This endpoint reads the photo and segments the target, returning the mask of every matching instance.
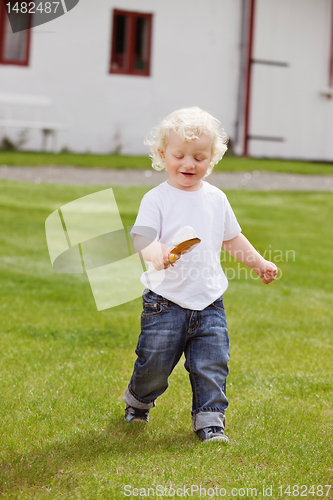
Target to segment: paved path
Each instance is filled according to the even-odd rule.
[[[151,170],[115,170],[49,166],[45,167],[22,167],[0,166],[0,179],[5,179],[39,183],[44,182],[51,183],[103,185],[113,186],[117,185],[130,186],[140,185],[155,186],[169,178],[165,172],[158,172]],[[333,191],[333,176],[286,174],[272,173],[255,171],[251,173],[238,172],[232,173],[214,172],[206,179],[213,185],[225,189],[270,190],[320,191]]]

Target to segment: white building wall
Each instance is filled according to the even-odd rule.
[[[331,27],[331,16],[332,0],[257,0],[255,20],[254,59],[278,61],[290,63],[288,68],[254,64],[252,78],[250,135],[284,137],[285,142],[277,142],[250,140],[249,145],[250,156],[322,160],[333,160],[333,101],[323,97],[320,93],[328,87]]]
[[[120,145],[122,153],[135,154],[148,152],[143,143],[144,136],[163,116],[180,107],[198,105],[219,118],[230,137],[234,132],[238,79],[241,0],[235,0],[148,0],[99,0],[95,2],[81,0],[75,8],[64,16],[32,30],[30,63],[28,67],[0,66],[0,91],[29,95],[44,95],[53,98],[58,108],[58,120],[67,113],[70,125],[69,130],[58,132],[58,149],[67,147],[74,151],[110,152]],[[109,74],[109,67],[113,8],[153,13],[151,76],[147,77]],[[40,133],[34,132],[25,148],[40,148]],[[14,131],[0,129],[0,134],[14,135]]]

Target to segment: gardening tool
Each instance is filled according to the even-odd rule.
[[[185,226],[176,234],[172,240],[172,245],[175,247],[171,250],[169,259],[171,263],[175,262],[177,260],[184,254],[189,252],[198,245],[201,241],[201,239],[197,237],[194,229],[189,226]]]

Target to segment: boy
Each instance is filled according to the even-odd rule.
[[[192,417],[193,429],[204,442],[229,441],[225,434],[225,411],[228,405],[226,394],[226,381],[230,354],[228,333],[222,295],[229,285],[220,264],[221,247],[254,270],[266,284],[274,280],[277,273],[276,265],[263,259],[241,233],[241,229],[224,193],[203,180],[225,153],[228,139],[219,122],[208,113],[196,107],[175,111],[163,120],[146,143],[150,145],[153,167],[158,170],[165,168],[170,178],[151,190],[143,197],[135,225],[132,230],[135,248],[149,264],[148,271],[142,274],[141,281],[147,288],[143,294],[143,310],[141,318],[141,330],[136,351],[137,356],[132,377],[125,392],[124,400],[126,404],[125,421],[129,423],[135,421],[148,422],[149,409],[155,406],[155,400],[168,388],[168,378],[184,351],[186,360],[185,367],[189,374],[193,394],[192,405]],[[170,252],[174,235],[185,226],[191,226],[201,241],[198,246],[175,262],[170,262]],[[157,233],[157,239],[148,245],[142,226],[153,228]]]

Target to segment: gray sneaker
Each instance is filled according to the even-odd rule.
[[[196,431],[197,434],[201,439],[203,443],[217,442],[221,442],[228,443],[228,437],[225,435],[222,427],[214,426],[210,426],[212,427],[207,427]]]
[[[139,422],[148,423],[149,419],[149,409],[140,409],[132,407],[128,405],[127,405],[125,410],[125,414],[124,419],[127,423],[135,422]]]

